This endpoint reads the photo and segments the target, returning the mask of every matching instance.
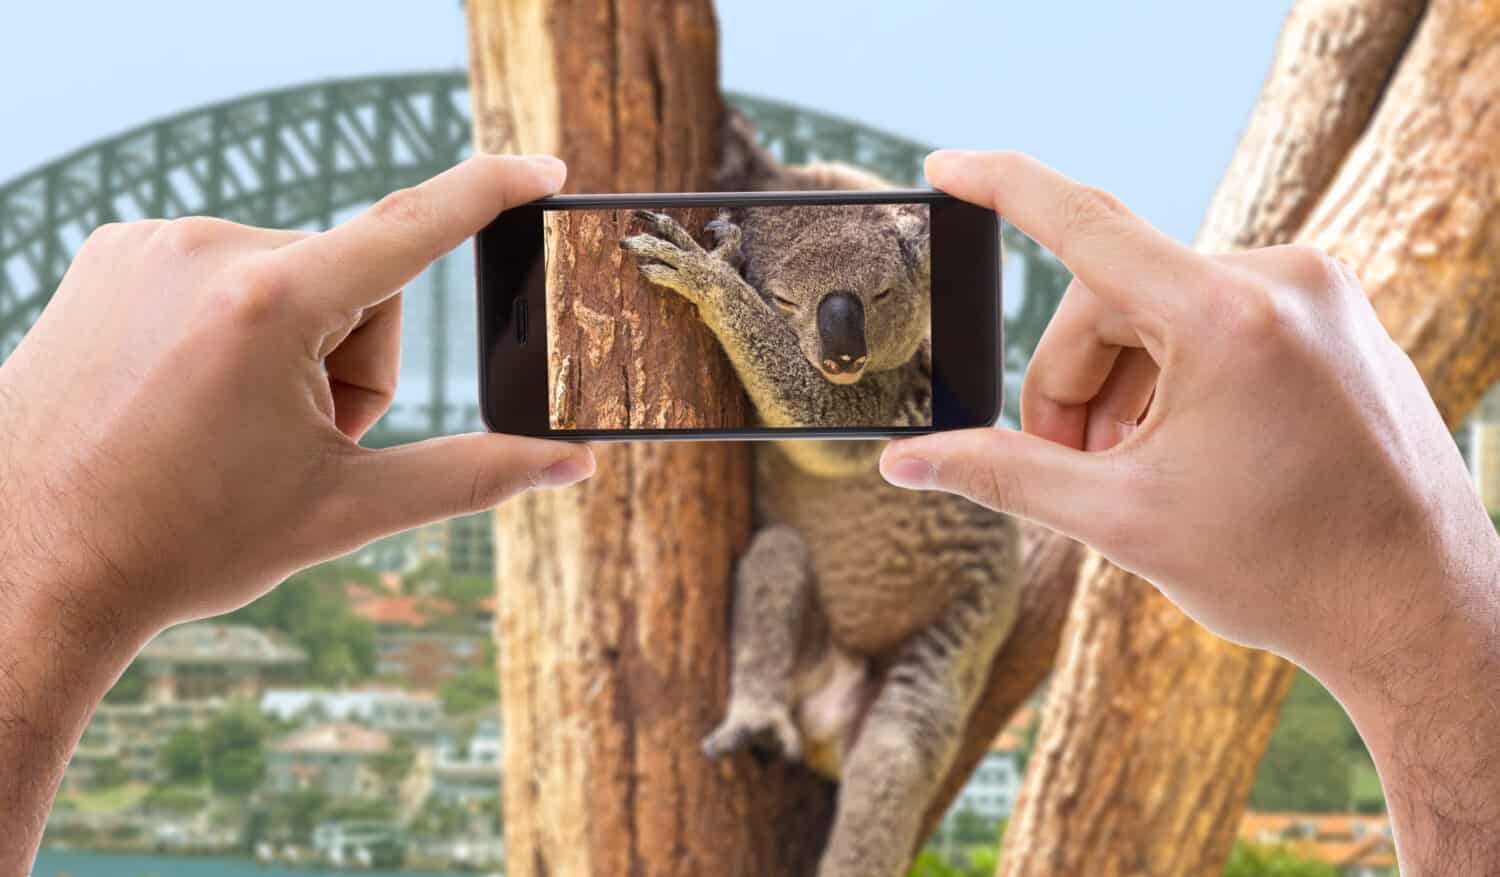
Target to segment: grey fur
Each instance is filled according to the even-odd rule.
[[[728,715],[703,743],[712,758],[751,746],[805,762],[841,782],[835,823],[819,867],[819,877],[898,877],[905,873],[925,811],[950,766],[996,651],[1015,621],[1020,581],[1020,542],[1014,523],[950,495],[898,491],[885,484],[873,466],[884,443],[877,441],[780,442],[757,450],[756,502],[760,531],[738,565],[733,618],[733,664]],[[706,251],[668,217],[644,215],[654,232],[622,240],[648,279],[689,299],[722,344],[764,424],[775,426],[927,423],[931,415],[928,309],[930,268],[925,223],[910,210],[864,206],[835,213],[741,210],[712,222],[717,246]],[[864,303],[870,362],[853,383],[834,383],[819,367],[808,316],[828,290],[852,291]],[[765,188],[870,188],[879,182],[853,169],[822,166],[792,171]],[[762,170],[770,165],[752,155],[739,161]],[[793,303],[795,310],[777,307],[775,295]]]

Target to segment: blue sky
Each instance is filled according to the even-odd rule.
[[[1207,4],[1198,0],[1050,3],[725,0],[719,4],[723,82],[726,88],[773,97],[840,114],[936,145],[1024,149],[1084,180],[1112,189],[1143,215],[1180,239],[1190,239],[1254,102],[1290,0]],[[143,0],[130,4],[10,3],[0,23],[0,114],[0,182],[78,146],[159,116],[261,89],[331,77],[460,66],[466,54],[462,12],[456,0],[259,0],[253,3],[204,3],[199,0]]]

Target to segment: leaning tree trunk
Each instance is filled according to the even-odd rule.
[[[1449,424],[1457,424],[1500,372],[1500,6],[1439,0],[1427,7],[1411,0],[1303,0],[1288,23],[1264,95],[1205,223],[1200,245],[1210,251],[1294,241],[1321,246],[1357,268],[1386,326],[1414,359]],[[1290,665],[1268,654],[1232,646],[1193,624],[1147,584],[1093,556],[1086,561],[1020,806],[1007,839],[1003,875],[1219,875],[1227,856],[1251,781],[1292,675]]]
[[[498,516],[500,666],[507,745],[504,772],[508,873],[516,877],[810,873],[822,835],[800,827],[827,825],[831,789],[797,769],[740,758],[720,767],[701,756],[699,741],[723,710],[727,685],[726,629],[731,565],[750,531],[749,452],[742,444],[641,444],[600,447],[598,475],[584,486],[527,497],[504,508]],[[716,23],[708,0],[468,0],[472,91],[477,144],[484,151],[555,152],[570,164],[569,190],[587,192],[707,189],[718,161],[722,107],[718,84]],[[645,289],[607,231],[595,226],[565,257],[574,280],[566,306],[549,309],[554,367],[567,366],[561,382],[567,416],[587,420],[600,410],[631,425],[710,427],[743,423],[746,402],[715,342],[679,299]]]

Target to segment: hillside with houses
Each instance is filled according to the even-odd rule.
[[[224,618],[178,625],[147,646],[99,708],[67,770],[45,841],[52,848],[251,856],[264,861],[356,867],[399,863],[430,869],[500,869],[503,863],[503,807],[500,794],[504,747],[495,659],[495,603],[490,535],[483,519],[458,519],[386,540],[346,559],[301,572],[265,598]],[[1308,677],[1298,681],[1261,770],[1228,875],[1255,875],[1298,866],[1309,877],[1384,877],[1394,870],[1394,854],[1373,769],[1343,711]],[[1018,796],[1039,726],[1039,697],[1002,731],[938,827],[914,874],[986,873]]]

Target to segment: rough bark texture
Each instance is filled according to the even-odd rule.
[[[605,875],[793,874],[811,872],[831,813],[831,789],[801,770],[742,758],[717,766],[702,756],[698,742],[722,713],[727,685],[726,637],[730,570],[750,530],[749,451],[739,444],[619,444],[599,448],[599,474],[583,487],[536,495],[504,507],[498,517],[500,670],[507,737],[505,777],[509,874],[530,877]],[[708,0],[467,0],[477,144],[486,151],[557,152],[570,166],[569,190],[590,192],[707,189],[717,162],[722,107],[717,76],[716,26]],[[575,386],[572,410],[603,404],[631,424],[711,428],[744,416],[738,385],[719,356],[709,335],[673,298],[643,289],[634,272],[618,272],[618,248],[611,243],[578,255],[580,281],[596,281],[558,321],[561,352],[591,369]],[[602,313],[619,308],[635,319],[601,320],[587,309]]]
[[[1357,268],[1388,328],[1414,358],[1449,423],[1457,423],[1500,373],[1500,60],[1500,5],[1452,0],[1430,4],[1327,0],[1302,4],[1289,23],[1265,94],[1205,225],[1201,245],[1212,250],[1294,241],[1319,245]],[[1002,875],[1219,875],[1251,782],[1291,676],[1290,665],[1267,654],[1231,646],[1192,624],[1147,584],[1092,556],[1085,563],[1018,813],[1010,828]]]
[[[680,296],[644,289],[634,261],[618,245],[625,236],[648,231],[630,210],[558,212],[547,217],[546,262],[550,417],[553,428],[594,429],[664,428],[686,424],[711,424],[738,429],[750,426],[747,401],[716,338],[702,330],[692,305]],[[674,215],[706,248],[715,243],[703,227],[719,212],[713,207],[674,211]],[[674,395],[663,394],[658,374],[678,372]]]

